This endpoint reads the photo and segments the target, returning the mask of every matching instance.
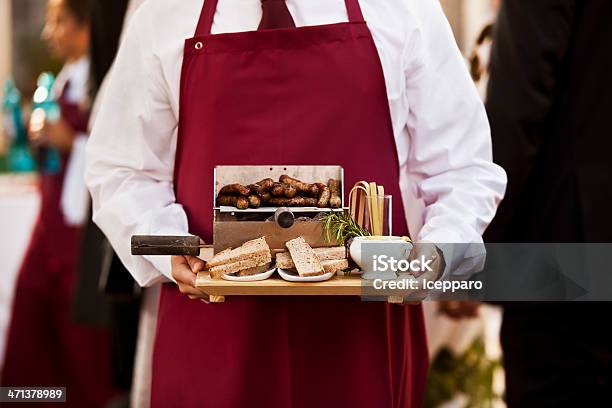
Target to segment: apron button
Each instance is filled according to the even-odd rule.
[[[195,43],[195,49],[198,50],[202,49],[203,47],[203,43],[199,41]]]

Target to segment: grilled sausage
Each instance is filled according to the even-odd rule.
[[[261,198],[257,195],[253,195],[255,194],[248,196],[249,207],[255,209],[259,208],[261,205]]]
[[[316,207],[318,199],[316,198],[298,196],[293,198],[277,197],[272,197],[268,203],[274,206],[279,207]]]
[[[232,184],[224,186],[219,192],[218,195],[230,195],[239,196],[237,195],[247,196],[250,192],[250,188],[247,187],[237,183],[236,184]]]
[[[278,197],[282,197],[284,194],[284,188],[282,183],[276,182],[273,185],[272,189],[270,191],[273,196]]]
[[[260,196],[265,193],[264,192],[261,186],[255,183],[256,184],[252,184],[248,185],[248,187],[250,190],[250,194],[252,195],[256,195]]]
[[[329,179],[328,183],[328,187],[330,191],[330,195],[329,204],[331,208],[340,208],[342,204],[341,194],[340,189],[340,181],[335,179]]]
[[[267,178],[255,183],[248,186],[251,191],[251,194],[258,194],[261,198],[264,194],[269,192],[273,186],[274,182],[272,178]]]
[[[274,180],[270,178],[267,178],[255,183],[261,186],[264,192],[267,191],[269,191],[274,183]]]
[[[265,204],[269,203],[270,199],[272,198],[271,193],[267,192],[265,192],[261,194],[261,198],[263,203]]]
[[[288,184],[277,182],[275,182],[271,190],[272,195],[279,197],[283,196],[287,198],[294,198],[297,194],[297,190],[295,186]]]
[[[331,194],[329,189],[328,186],[323,183],[317,183],[317,187],[319,188],[319,195],[317,203],[317,207],[322,208],[326,208],[329,206],[329,202]]]
[[[293,198],[297,196],[297,190],[295,186],[288,184],[286,184],[285,187],[284,192],[284,196],[288,198]]]
[[[316,184],[311,184],[305,183],[297,179],[291,177],[287,175],[282,175],[279,180],[282,183],[290,184],[296,188],[298,194],[305,195],[312,197],[318,197],[319,189]]]
[[[249,206],[249,201],[246,197],[242,196],[224,195],[220,195],[217,197],[218,205],[223,206],[231,206],[235,207],[239,209],[247,209]]]

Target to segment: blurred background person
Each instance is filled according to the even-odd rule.
[[[494,26],[500,6],[501,0],[490,0],[490,14],[487,18],[486,22],[478,34],[474,45],[468,59],[470,74],[477,87],[482,99],[486,101],[486,90],[489,78],[490,57],[493,38],[493,32]]]
[[[484,237],[487,242],[612,242],[612,214],[609,209],[612,199],[611,162],[612,140],[609,136],[609,117],[612,104],[612,27],[609,20],[612,15],[612,1],[546,0],[534,1],[504,0],[498,21],[493,48],[487,107],[492,129],[494,160],[507,171],[509,183],[506,196]],[[518,303],[506,304],[501,334],[507,380],[507,402],[510,407],[603,406],[612,402],[612,338],[607,321],[612,307],[607,303]]]
[[[42,35],[55,57],[65,63],[51,90],[59,109],[59,118],[39,115],[34,110],[30,123],[31,144],[36,148],[40,174],[41,209],[26,255],[19,273],[15,291],[12,315],[1,382],[3,386],[67,386],[68,405],[76,407],[102,406],[115,394],[110,375],[110,339],[106,330],[74,324],[71,318],[71,302],[76,279],[76,264],[81,228],[87,217],[88,201],[83,181],[84,147],[86,141],[89,112],[89,57],[90,4],[88,0],[49,0],[45,24]],[[57,162],[51,166],[51,152],[57,152]]]

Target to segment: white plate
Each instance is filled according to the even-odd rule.
[[[222,275],[223,279],[230,281],[246,282],[259,281],[265,280],[271,277],[277,268],[273,268],[268,271],[253,275],[243,276],[237,276],[226,274]]]
[[[279,274],[284,280],[292,282],[319,282],[326,281],[333,277],[336,274],[332,272],[321,275],[316,276],[302,277],[298,275],[292,273],[279,268],[278,271]]]

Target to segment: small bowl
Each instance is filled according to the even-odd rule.
[[[365,279],[394,279],[396,276],[395,272],[389,271],[383,273],[371,270],[371,266],[362,258],[363,250],[363,245],[370,243],[388,243],[401,244],[403,245],[385,247],[386,251],[381,251],[379,255],[383,255],[392,256],[399,259],[400,258],[407,259],[412,249],[413,245],[407,237],[391,236],[368,236],[364,237],[357,237],[351,240],[348,246],[351,258],[359,267],[365,273],[361,276]]]

